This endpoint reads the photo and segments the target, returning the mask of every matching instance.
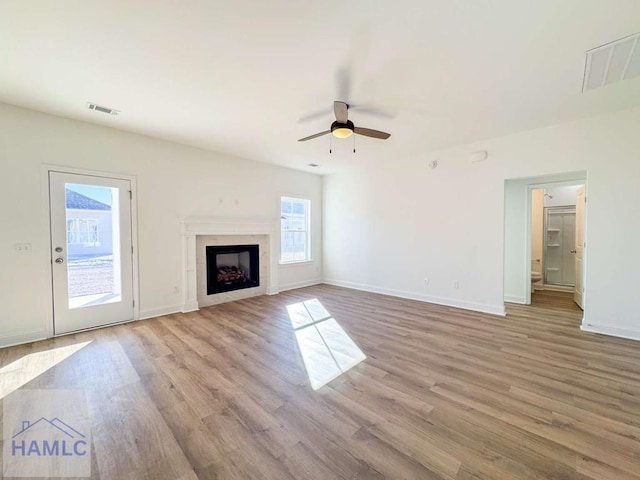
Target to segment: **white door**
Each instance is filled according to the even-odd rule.
[[[51,234],[51,249],[53,288],[54,334],[61,334],[133,319],[134,312],[131,213],[131,186],[129,180],[55,172],[49,173]]]
[[[584,285],[583,281],[584,277],[583,267],[584,249],[584,235],[585,213],[585,190],[583,185],[577,189],[576,198],[575,238],[575,278],[574,301],[583,310],[583,305]]]

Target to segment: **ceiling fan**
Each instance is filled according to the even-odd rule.
[[[348,112],[349,106],[347,103],[339,101],[334,101],[334,111],[336,119],[331,125],[330,130],[328,130],[299,139],[298,141],[307,141],[330,133],[337,138],[347,138],[353,134],[356,134],[379,139],[386,139],[390,137],[389,133],[367,128],[356,127],[348,118]]]

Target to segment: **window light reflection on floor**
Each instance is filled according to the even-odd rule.
[[[325,308],[317,298],[307,301],[288,305],[287,309],[291,323],[294,329],[296,338],[312,388],[316,391],[321,387],[367,358],[344,330]]]
[[[30,353],[0,368],[0,400],[6,396],[52,368],[92,342],[90,341],[68,345],[38,352]]]

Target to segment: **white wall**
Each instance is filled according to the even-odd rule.
[[[640,267],[640,252],[631,246],[640,244],[640,137],[637,132],[640,121],[640,108],[487,140],[474,144],[408,158],[389,158],[387,163],[372,164],[324,178],[324,215],[325,279],[334,283],[493,312],[501,312],[503,308],[505,234],[505,180],[584,170],[588,172],[586,300],[584,327],[607,333],[640,337],[640,297],[637,293],[637,278]],[[479,149],[488,149],[489,157],[485,162],[469,163],[469,153]],[[433,159],[439,160],[439,167],[430,171],[426,165]],[[452,287],[452,280],[459,280],[459,289]]]
[[[544,203],[544,207],[575,206],[577,190],[580,185],[576,185],[572,186],[554,187],[545,189]]]
[[[45,336],[51,309],[49,251],[42,178],[43,163],[137,176],[140,291],[140,316],[145,316],[178,310],[182,304],[182,263],[181,218],[191,216],[279,220],[279,194],[284,192],[312,198],[312,218],[322,219],[322,180],[319,176],[218,154],[129,133],[60,118],[6,105],[0,104],[0,163],[2,170],[0,205],[0,346]],[[322,248],[321,221],[315,221],[312,234],[313,262],[304,265],[282,267],[279,272],[279,287],[284,288],[316,282],[321,278]],[[18,254],[14,249],[15,243],[32,243],[32,254]]]

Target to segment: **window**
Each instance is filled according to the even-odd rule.
[[[280,263],[291,263],[302,262],[311,260],[310,249],[310,200],[290,197],[281,197],[281,248]]]
[[[98,221],[95,219],[85,219],[74,218],[70,219],[67,219],[67,238],[68,244],[72,245],[95,246],[99,246]]]

